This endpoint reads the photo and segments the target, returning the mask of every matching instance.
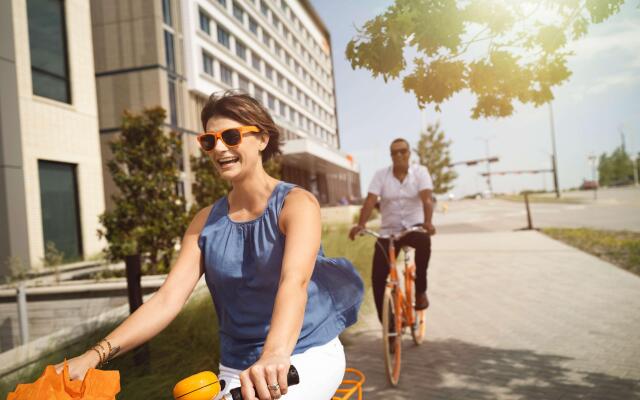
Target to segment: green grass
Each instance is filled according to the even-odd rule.
[[[566,228],[543,228],[542,232],[553,238],[591,254],[640,276],[640,232],[598,230],[585,228],[572,229]]]
[[[204,370],[218,371],[218,325],[211,299],[207,291],[203,290],[192,298],[176,319],[161,333],[148,343],[150,358],[148,366],[140,367],[135,364],[133,352],[117,358],[105,368],[120,370],[122,389],[118,399],[170,399],[172,390],[176,382],[185,377]],[[373,252],[373,238],[362,237],[353,242],[347,238],[348,226],[326,226],[323,230],[323,243],[326,255],[332,257],[344,257],[352,261],[361,274],[367,288],[366,298],[370,298],[370,265]],[[0,399],[6,398],[8,392],[14,389],[18,383],[33,382],[39,377],[46,365],[58,363],[65,357],[71,357],[81,353],[105,336],[116,325],[109,325],[102,328],[69,347],[59,350],[29,367],[3,378],[0,384]],[[367,313],[373,302],[367,302],[361,311]]]

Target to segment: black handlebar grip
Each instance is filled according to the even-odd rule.
[[[299,384],[300,381],[298,372],[296,368],[292,365],[291,365],[288,372],[287,377],[287,384],[290,386],[294,385]],[[233,400],[243,400],[240,387],[236,387],[238,388],[231,389],[229,393]]]

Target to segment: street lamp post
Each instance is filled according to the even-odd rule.
[[[554,183],[555,190],[557,198],[560,198],[560,193],[558,181],[557,153],[556,146],[555,132],[553,112],[551,102],[548,103],[550,119],[551,136],[552,146],[552,164]]]
[[[488,160],[490,159],[489,142],[494,136],[492,136],[487,138],[481,137],[476,137],[476,139],[485,141],[485,155],[487,160],[486,163],[486,170],[487,174],[486,177],[488,189],[491,196],[493,196],[493,191],[491,179],[490,161]]]
[[[594,200],[597,200],[597,196],[598,186],[596,179],[596,163],[597,157],[593,154],[588,157],[592,167],[592,181],[593,181],[595,185],[594,190]]]

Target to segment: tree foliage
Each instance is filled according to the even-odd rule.
[[[195,203],[191,206],[190,213],[191,217],[199,210],[212,204],[220,198],[228,194],[231,189],[231,184],[227,181],[221,178],[217,173],[211,159],[206,153],[201,150],[198,157],[190,156],[191,169],[194,176],[194,181],[192,185],[192,191]],[[281,158],[277,156],[272,158],[263,164],[265,171],[271,176],[277,179],[281,179]]]
[[[626,152],[622,146],[619,146],[609,157],[605,152],[600,156],[598,168],[599,180],[599,186],[613,186],[630,184],[634,182],[634,163]]]
[[[421,133],[417,147],[414,151],[418,157],[419,163],[427,167],[433,180],[434,189],[434,193],[445,193],[453,189],[452,182],[457,178],[457,174],[451,167],[450,150],[451,140],[445,140],[445,134],[441,129],[439,123],[428,125],[425,131]]]
[[[571,73],[567,67],[567,58],[571,53],[566,49],[569,42],[585,35],[589,25],[602,22],[619,10],[624,0],[397,0],[386,11],[365,23],[358,31],[358,35],[349,42],[346,49],[346,56],[354,69],[361,68],[369,70],[374,77],[382,76],[385,81],[402,77],[404,90],[415,94],[420,109],[433,104],[438,112],[441,104],[462,90],[467,89],[476,97],[476,103],[472,110],[472,117],[504,117],[512,114],[514,100],[539,106],[553,99],[552,88],[566,81]],[[410,64],[404,53],[417,54]]]
[[[175,132],[166,133],[162,126],[166,116],[165,110],[159,107],[144,110],[140,115],[124,112],[120,137],[110,144],[113,157],[108,163],[108,168],[119,192],[112,197],[115,204],[114,209],[100,216],[100,221],[104,228],[98,231],[99,236],[106,238],[108,242],[107,257],[111,260],[122,260],[127,256],[140,254],[145,268],[151,273],[165,272],[170,268],[175,246],[185,229],[186,219],[183,197],[176,190],[179,181],[177,163],[181,153],[181,141]]]

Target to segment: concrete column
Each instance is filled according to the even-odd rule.
[[[19,257],[23,263],[30,265],[27,220],[26,197],[23,166],[23,153],[21,139],[21,126],[19,116],[20,112],[16,58],[16,41],[14,23],[14,1],[1,1],[0,6],[0,87],[2,91],[0,98],[0,279],[9,273],[7,263],[8,259],[12,257]]]

